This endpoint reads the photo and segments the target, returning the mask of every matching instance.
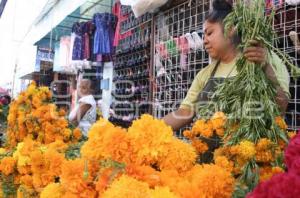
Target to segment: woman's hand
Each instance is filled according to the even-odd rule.
[[[257,41],[254,40],[250,41],[250,43],[251,46],[246,48],[244,51],[244,55],[248,61],[258,64],[261,64],[263,67],[267,65],[267,52],[266,48],[263,47],[261,43],[260,43]]]

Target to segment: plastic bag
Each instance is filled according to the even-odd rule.
[[[133,11],[135,15],[135,17],[139,17],[148,12],[152,13],[153,12],[158,8],[162,6],[168,2],[168,0],[121,0],[121,4],[124,5],[129,5],[131,6]]]
[[[300,4],[300,0],[286,0],[286,3],[290,5],[299,5]]]

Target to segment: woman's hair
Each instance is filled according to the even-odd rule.
[[[223,21],[230,12],[231,14],[232,10],[233,10],[231,1],[227,0],[214,0],[212,3],[212,8],[209,13],[207,17],[206,16],[206,20],[210,22],[215,23],[217,22],[222,23]]]

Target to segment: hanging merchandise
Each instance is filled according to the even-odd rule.
[[[82,41],[82,55],[81,55],[84,60],[91,60],[92,58],[91,47],[93,44],[93,40],[94,28],[95,28],[92,22],[90,21],[85,23],[84,23],[82,27],[83,38]]]
[[[135,16],[138,17],[139,17],[147,13],[148,12],[152,13],[158,9],[158,8],[162,6],[168,2],[168,0],[137,0],[135,1],[131,0],[121,0],[122,5],[130,5]]]
[[[290,5],[299,5],[300,4],[300,0],[286,0],[286,3]]]
[[[292,30],[289,34],[289,36],[293,43],[295,47],[296,52],[299,54],[300,54],[300,42],[297,32],[293,31]]]
[[[98,13],[94,15],[93,20],[96,27],[94,38],[94,44],[93,53],[95,54],[110,55],[114,53],[114,46],[113,48],[114,40],[114,36],[115,31],[114,31],[116,24],[116,18],[113,14],[107,13]]]
[[[62,71],[68,73],[73,73],[75,72],[73,67],[71,64],[70,59],[71,53],[70,55],[71,43],[71,37],[69,36],[63,36],[65,37],[61,37],[59,47],[59,49],[56,48],[58,51],[57,63],[55,64],[59,64],[57,66],[62,68]]]
[[[299,23],[300,15],[300,7],[298,6],[290,5],[286,5],[276,10],[274,18],[274,26],[278,36],[281,36],[288,32],[293,31],[300,32],[300,21]]]
[[[118,1],[114,4],[112,11],[112,12],[117,18],[117,22],[115,34],[114,38],[114,42],[113,46],[116,47],[118,46],[120,41],[132,35],[132,32],[130,31],[122,32],[121,29],[121,25],[129,18],[129,14],[124,14],[122,11],[122,6],[123,8],[125,7],[120,5],[122,4]]]
[[[82,60],[82,52],[81,54],[82,48],[82,34],[81,23],[78,22],[73,25],[72,32],[75,33],[75,36],[73,49],[72,56],[72,60]]]

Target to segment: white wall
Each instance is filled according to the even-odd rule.
[[[104,64],[103,75],[103,79],[109,79],[109,90],[103,90],[102,95],[102,103],[101,107],[103,116],[105,119],[108,119],[109,115],[110,106],[112,102],[112,97],[113,73],[113,63],[111,62],[109,62]]]

